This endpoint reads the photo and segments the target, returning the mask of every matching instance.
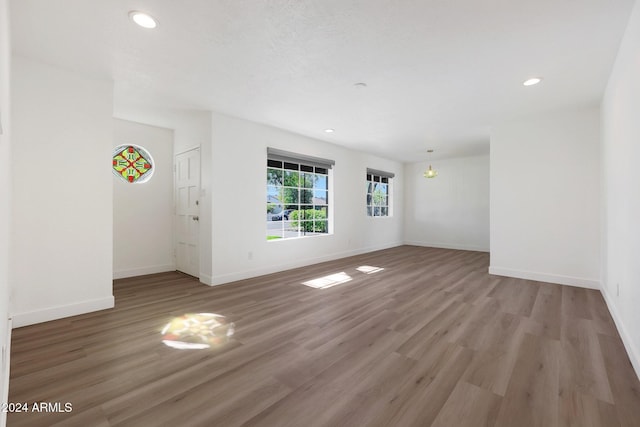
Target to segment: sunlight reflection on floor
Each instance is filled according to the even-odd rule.
[[[302,284],[313,288],[320,289],[324,289],[328,288],[345,283],[352,280],[351,276],[347,275],[344,271],[339,273],[333,274],[322,277],[305,282],[302,282]]]
[[[205,349],[222,345],[228,342],[229,337],[233,335],[235,331],[235,325],[224,316],[212,313],[188,313],[173,319],[162,329],[162,342],[167,346],[178,349]]]

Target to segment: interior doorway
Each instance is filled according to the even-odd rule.
[[[175,178],[174,183],[175,193],[175,245],[176,269],[195,277],[199,277],[199,221],[200,175],[200,149],[196,148],[175,155]]]

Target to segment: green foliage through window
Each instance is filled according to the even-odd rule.
[[[310,235],[325,234],[329,232],[328,218],[329,206],[328,200],[329,192],[329,172],[327,168],[309,165],[302,163],[293,163],[268,159],[266,174],[267,199],[266,203],[267,225],[267,240],[283,239]]]
[[[366,176],[367,204],[367,215],[378,217],[390,215],[389,206],[390,177],[368,174]]]

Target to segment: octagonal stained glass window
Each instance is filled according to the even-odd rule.
[[[113,173],[122,180],[129,183],[144,183],[150,179],[154,172],[154,162],[152,157],[148,151],[142,147],[130,144],[118,146],[113,153],[112,166],[113,164]]]

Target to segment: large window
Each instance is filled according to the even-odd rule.
[[[330,224],[329,211],[329,173],[334,161],[295,154],[269,148],[267,155],[266,186],[267,190],[266,210],[267,240],[275,240],[325,234],[329,233]]]
[[[380,217],[391,216],[390,205],[390,196],[391,182],[394,175],[393,173],[385,172],[371,169],[367,169],[366,180],[366,188],[367,192],[366,199],[367,216]]]

